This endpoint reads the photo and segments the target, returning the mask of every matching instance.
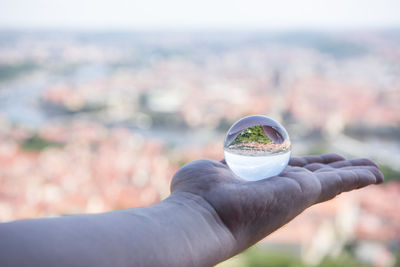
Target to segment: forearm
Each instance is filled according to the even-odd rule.
[[[223,226],[212,207],[199,197],[188,194],[186,195],[174,195],[160,203],[149,207],[119,211],[93,215],[81,215],[56,218],[19,221],[10,223],[0,224],[0,266],[146,266],[203,266],[212,265],[232,255],[234,244],[234,240],[227,228]]]

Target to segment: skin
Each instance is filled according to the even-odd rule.
[[[219,162],[207,159],[195,161],[185,165],[174,175],[171,185],[171,195],[163,201],[148,207],[91,215],[79,215],[48,219],[26,220],[0,224],[0,266],[188,266],[212,266],[244,250],[287,223],[307,208],[313,205],[333,198],[340,193],[364,187],[368,185],[382,183],[383,176],[376,164],[368,159],[347,160],[336,154],[292,158],[287,168],[278,176],[254,182],[247,182],[234,175],[223,161]]]

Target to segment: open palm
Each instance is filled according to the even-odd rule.
[[[286,169],[278,176],[254,182],[248,182],[241,179],[232,172],[224,161],[219,162],[205,159],[192,162],[181,168],[175,175],[171,184],[172,194],[193,194],[205,200],[216,213],[222,222],[231,232],[236,242],[235,247],[238,252],[245,249],[285,224],[311,205],[328,200],[343,192],[382,182],[384,177],[376,164],[368,159],[359,159],[347,160],[341,156],[334,154],[329,154],[318,156],[310,156],[291,159]]]

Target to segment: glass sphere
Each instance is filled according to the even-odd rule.
[[[245,117],[234,123],[227,133],[224,144],[224,149],[225,161],[234,173],[245,180],[252,181],[273,177],[281,173],[287,165],[289,161],[291,153],[291,143],[287,131],[281,124],[270,118],[259,115]]]

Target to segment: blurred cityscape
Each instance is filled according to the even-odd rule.
[[[186,162],[202,158],[220,160],[223,156],[223,141],[225,133],[236,120],[250,114],[264,114],[281,122],[287,129],[291,137],[294,155],[316,154],[335,151],[349,157],[370,157],[379,163],[386,178],[385,184],[341,195],[332,201],[312,207],[252,249],[220,265],[223,266],[400,266],[400,88],[400,30],[328,32],[230,32],[224,31],[164,32],[150,31],[124,32],[10,31],[2,30],[0,34],[0,221],[83,213],[93,213],[149,205],[168,197],[170,181],[175,171]]]

